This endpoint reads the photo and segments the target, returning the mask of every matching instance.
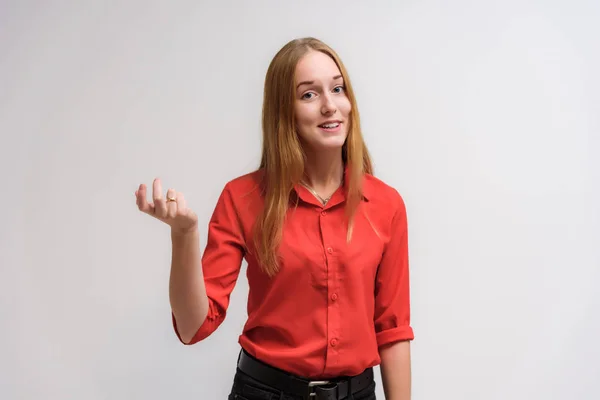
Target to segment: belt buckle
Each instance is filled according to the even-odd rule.
[[[309,396],[312,397],[316,397],[317,395],[317,393],[313,391],[310,390],[310,388],[317,386],[325,385],[331,383],[331,381],[325,380],[321,381],[310,381],[308,382],[309,392]]]

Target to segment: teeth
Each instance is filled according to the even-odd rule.
[[[321,125],[322,127],[327,128],[334,128],[340,125],[338,124],[340,123],[333,123],[331,124],[325,124]]]

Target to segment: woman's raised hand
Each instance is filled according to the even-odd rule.
[[[197,229],[198,217],[192,210],[187,207],[183,194],[172,189],[170,189],[166,192],[166,196],[163,196],[160,179],[156,178],[153,182],[152,198],[153,202],[147,203],[147,194],[146,185],[141,184],[135,193],[137,206],[139,210],[167,224],[171,227],[173,233],[180,234],[188,233]]]

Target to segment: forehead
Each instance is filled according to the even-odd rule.
[[[334,60],[329,56],[321,52],[312,50],[301,58],[296,67],[295,76],[296,82],[316,80],[324,80],[329,81],[335,76],[341,74],[339,69]]]

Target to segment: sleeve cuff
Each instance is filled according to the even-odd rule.
[[[400,341],[410,340],[414,340],[414,334],[413,330],[411,326],[399,326],[399,327],[388,329],[377,333],[376,335],[378,347],[380,347]]]
[[[174,315],[171,311],[172,322],[173,328],[177,337],[182,344],[187,345],[192,345],[204,339],[210,335],[216,328],[214,324],[214,320],[208,317],[207,317],[203,323],[199,328],[189,343],[184,342],[181,337],[177,327],[177,323]]]

